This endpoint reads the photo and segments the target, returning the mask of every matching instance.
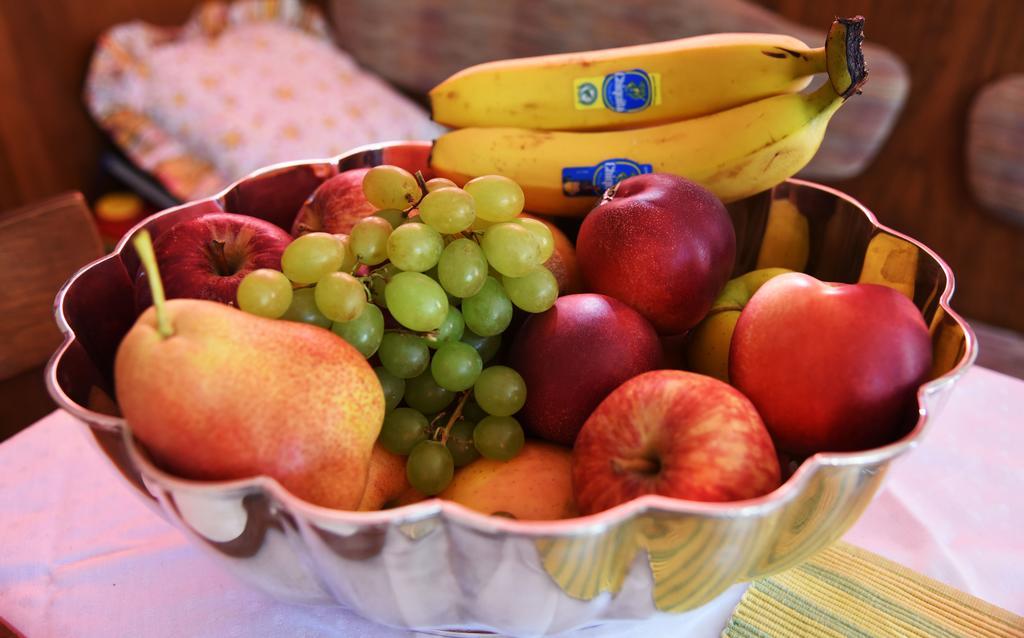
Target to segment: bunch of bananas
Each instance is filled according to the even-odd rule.
[[[769,188],[795,174],[810,161],[822,140],[828,121],[849,96],[857,92],[867,76],[861,51],[863,17],[834,21],[824,47],[813,49],[788,36],[759,34],[720,34],[595,52],[557,55],[481,64],[457,73],[429,92],[435,121],[456,128],[435,141],[430,164],[437,173],[461,183],[476,176],[502,173],[522,185],[530,211],[552,215],[584,215],[606,189],[625,177],[648,172],[671,172],[700,183],[727,203]],[[800,93],[820,71],[828,73],[828,81],[812,92]]]

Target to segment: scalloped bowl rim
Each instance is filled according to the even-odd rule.
[[[976,338],[971,327],[948,305],[956,286],[953,273],[943,259],[920,241],[881,224],[873,213],[857,200],[839,190],[806,180],[790,178],[789,183],[826,192],[853,205],[866,215],[873,227],[909,242],[935,260],[946,276],[946,285],[939,297],[939,308],[951,317],[962,329],[965,341],[964,354],[951,370],[917,388],[918,420],[910,431],[897,441],[868,450],[849,452],[819,452],[804,460],[793,474],[775,490],[758,498],[728,502],[699,502],[657,495],[646,495],[591,515],[551,521],[523,521],[485,515],[453,502],[435,498],[391,509],[365,512],[334,509],[316,505],[295,496],[274,479],[265,475],[222,481],[191,480],[169,474],[156,466],[135,446],[128,423],[122,418],[91,411],[70,399],[59,385],[56,372],[61,358],[77,337],[63,314],[64,299],[69,290],[85,272],[108,260],[119,258],[132,236],[158,218],[204,203],[215,203],[222,208],[225,196],[241,183],[259,175],[297,166],[322,164],[338,166],[344,159],[366,152],[398,145],[430,144],[422,142],[396,141],[361,146],[331,158],[290,161],[267,166],[235,181],[216,194],[166,209],[142,220],[124,235],[111,253],[92,261],[75,272],[60,289],[54,300],[55,320],[65,339],[47,363],[45,381],[50,394],[58,406],[89,425],[94,424],[105,430],[122,433],[132,462],[141,468],[146,476],[153,477],[176,492],[228,494],[234,492],[267,492],[294,512],[301,512],[341,525],[405,524],[440,516],[486,533],[505,533],[528,537],[559,536],[608,528],[648,512],[720,518],[741,518],[766,515],[795,499],[822,467],[880,463],[900,456],[918,444],[929,420],[925,397],[937,389],[960,378],[977,357]]]

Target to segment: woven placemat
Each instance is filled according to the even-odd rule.
[[[753,581],[721,635],[731,638],[752,638],[809,636],[820,637],[942,637],[981,636],[993,638],[1024,638],[1024,618],[915,572],[872,553],[845,543],[838,543],[799,566],[771,577]]]

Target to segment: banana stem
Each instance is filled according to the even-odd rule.
[[[157,331],[160,336],[165,339],[173,335],[173,330],[166,309],[166,300],[151,237],[148,230],[142,229],[133,240],[133,245],[139,257],[147,276],[155,309],[157,320]]]
[[[839,18],[834,21],[828,33],[825,44],[827,68],[829,80],[835,92],[845,99],[860,91],[861,87],[867,78],[868,72],[862,52],[864,19],[861,15],[850,18]]]

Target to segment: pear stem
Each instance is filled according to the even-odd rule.
[[[150,234],[147,230],[143,229],[136,236],[132,242],[146,273],[157,317],[157,331],[163,339],[173,335],[173,330],[166,309],[166,299]]]

